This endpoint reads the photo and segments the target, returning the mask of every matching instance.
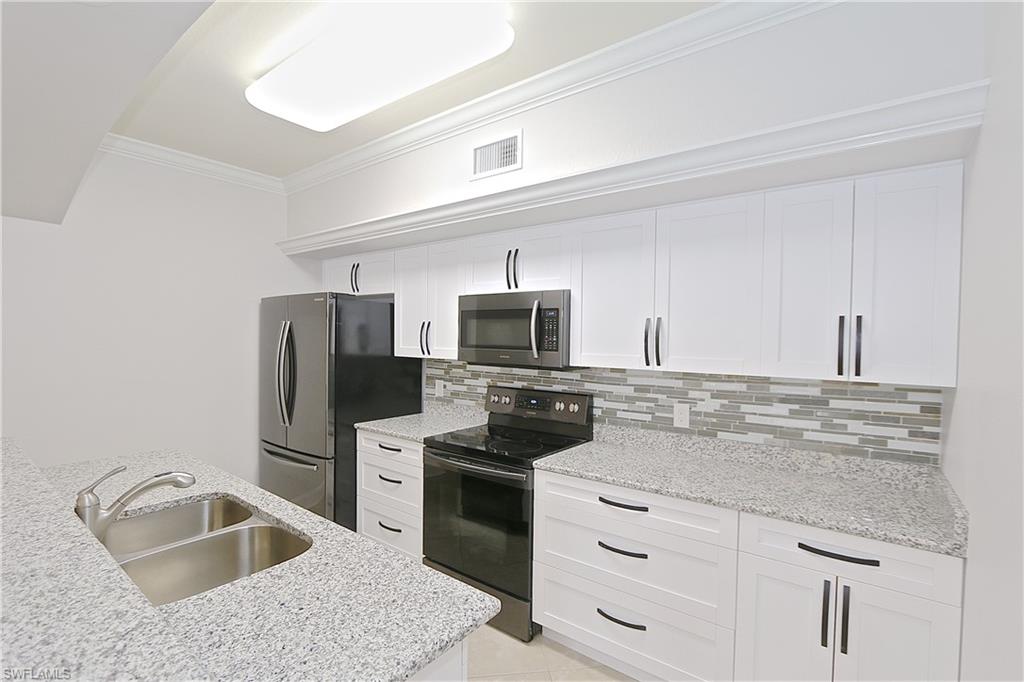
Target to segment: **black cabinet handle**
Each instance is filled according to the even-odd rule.
[[[841,643],[840,649],[842,654],[848,654],[848,648],[849,613],[850,589],[850,585],[843,585],[843,592],[842,616]]]
[[[355,266],[354,262],[350,267],[350,290],[353,294],[355,291],[355,282],[354,278]]]
[[[797,543],[798,548],[811,553],[825,557],[861,565],[880,567],[880,561],[876,559],[870,559],[840,554],[808,545],[802,542]]]
[[[662,323],[662,317],[656,317],[655,334],[655,357],[656,365],[661,367],[660,338]]]
[[[621,626],[641,631],[647,631],[647,626],[645,625],[632,623],[615,618],[604,611],[600,608],[596,608],[597,613],[606,619]]]
[[[829,613],[831,589],[831,581],[826,579],[824,582],[822,602],[821,631],[821,646],[827,648],[828,646],[828,637]]]
[[[855,364],[855,376],[861,376],[861,365],[862,343],[862,331],[863,315],[857,315],[855,319],[855,333],[856,337],[855,356],[854,362]]]
[[[506,255],[505,265],[506,271],[506,279],[507,289],[512,289],[512,286],[510,276],[510,261],[512,250],[508,249]]]
[[[838,325],[838,354],[837,375],[843,376],[844,372],[844,357],[845,315],[840,315]]]
[[[356,293],[360,293],[359,281],[358,280],[359,270],[361,263],[356,261],[354,271],[354,288]]]
[[[400,480],[389,478],[382,475],[378,473],[378,478],[386,482],[401,485],[402,481]]]
[[[424,336],[425,341],[426,353],[428,356],[431,354],[429,342],[429,338],[431,323],[432,322],[428,320],[426,323],[426,328]]]
[[[609,545],[599,540],[597,543],[599,547],[618,554],[639,559],[647,559],[649,558],[647,553],[634,552],[620,549]]]
[[[402,452],[402,448],[389,446],[383,445],[385,444],[378,443],[378,447],[383,450],[390,452],[398,453]]]
[[[423,341],[423,335],[424,329],[426,322],[421,320],[421,326],[419,332],[419,342],[421,350],[421,355],[426,355]]]
[[[613,501],[599,495],[598,500],[607,505],[628,510],[642,512],[649,512],[649,507],[632,505]]]
[[[646,318],[645,322],[643,339],[644,355],[644,361],[646,366],[650,366],[649,347],[649,341],[650,325],[651,321],[650,318]]]
[[[381,521],[378,521],[378,525],[382,528],[391,532],[397,533],[401,533],[403,529],[394,528],[382,523]]]
[[[519,287],[517,270],[518,268],[518,258],[519,250],[520,249],[516,248],[513,255],[512,264],[512,272],[514,288],[518,289]]]

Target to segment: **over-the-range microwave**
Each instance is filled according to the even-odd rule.
[[[570,290],[548,290],[544,291],[465,295],[459,297],[459,326],[458,359],[469,363],[490,365],[549,368],[564,368],[569,366],[569,318]]]

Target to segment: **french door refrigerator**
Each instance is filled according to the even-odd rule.
[[[259,371],[260,428],[259,486],[353,530],[356,526],[356,433],[353,425],[359,422],[420,412],[422,407],[422,360],[396,357],[393,353],[393,304],[327,292],[263,298],[260,307]]]

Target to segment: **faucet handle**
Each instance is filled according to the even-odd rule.
[[[88,486],[77,493],[76,503],[76,507],[84,507],[99,503],[99,499],[94,490],[98,485],[107,479],[126,470],[126,466],[122,465],[111,470]]]

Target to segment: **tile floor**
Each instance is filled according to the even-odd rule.
[[[522,642],[486,624],[468,637],[468,677],[474,682],[490,681],[499,682],[583,682],[626,681],[630,678],[598,662],[546,638],[541,634],[528,643]]]

